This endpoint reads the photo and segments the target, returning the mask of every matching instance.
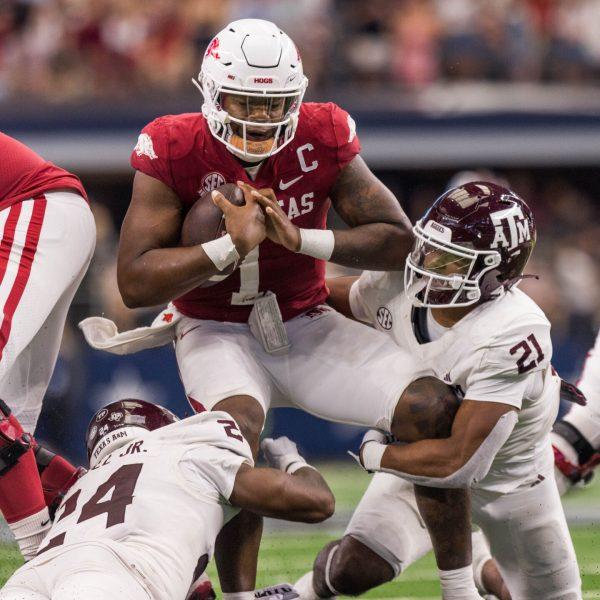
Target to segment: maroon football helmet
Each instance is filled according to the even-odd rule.
[[[467,183],[449,190],[439,197],[413,229],[416,238],[412,252],[406,260],[405,276],[405,291],[415,306],[445,307],[466,306],[496,297],[516,283],[521,277],[536,241],[536,230],[532,212],[525,202],[511,190],[491,182],[480,181]]]
[[[167,409],[159,405],[142,400],[134,399],[124,399],[112,403],[99,410],[92,418],[88,426],[86,437],[88,456],[91,469],[105,456],[120,447],[131,439],[140,435],[140,429],[151,431],[175,422],[179,420],[177,416]]]

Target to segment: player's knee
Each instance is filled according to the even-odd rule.
[[[392,566],[369,548],[354,538],[347,535],[340,542],[333,556],[330,561],[327,581],[332,590],[344,595],[356,596],[393,579],[394,573]]]
[[[412,442],[424,439],[443,438],[450,436],[453,421],[460,403],[459,396],[452,388],[434,377],[425,377],[413,381],[404,391],[395,409],[392,426],[392,433],[397,439],[407,442]]]

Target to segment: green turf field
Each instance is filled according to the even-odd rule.
[[[262,586],[286,581],[293,582],[310,568],[314,558],[322,546],[339,535],[346,519],[368,482],[368,476],[351,465],[335,465],[323,466],[323,471],[337,498],[336,517],[331,525],[294,526],[287,529],[272,521],[267,524],[260,555],[258,585]],[[576,524],[571,528],[582,574],[585,599],[600,599],[600,477],[595,484],[586,489],[570,494],[565,503],[569,515],[585,514],[586,524]],[[397,581],[378,588],[365,596],[370,598],[423,599],[439,599],[439,590],[433,560],[429,555],[407,570]],[[4,581],[20,563],[19,555],[13,547],[5,546],[0,551],[0,581]],[[217,582],[213,565],[208,570],[216,586]],[[598,513],[598,522],[593,522],[593,513]]]

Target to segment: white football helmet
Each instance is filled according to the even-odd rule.
[[[296,131],[300,106],[308,83],[303,71],[300,55],[293,41],[272,22],[256,19],[242,19],[229,24],[213,38],[207,48],[197,80],[192,80],[203,95],[202,113],[206,118],[212,135],[224,144],[230,151],[243,160],[250,162],[258,162],[278,152],[292,140]]]

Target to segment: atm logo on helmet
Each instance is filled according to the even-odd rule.
[[[495,235],[490,248],[497,248],[501,246],[510,250],[514,249],[523,242],[531,239],[531,234],[529,222],[523,215],[521,208],[517,205],[508,209],[489,214],[495,227]],[[506,225],[508,225],[508,232],[510,239],[507,238],[506,231]]]

